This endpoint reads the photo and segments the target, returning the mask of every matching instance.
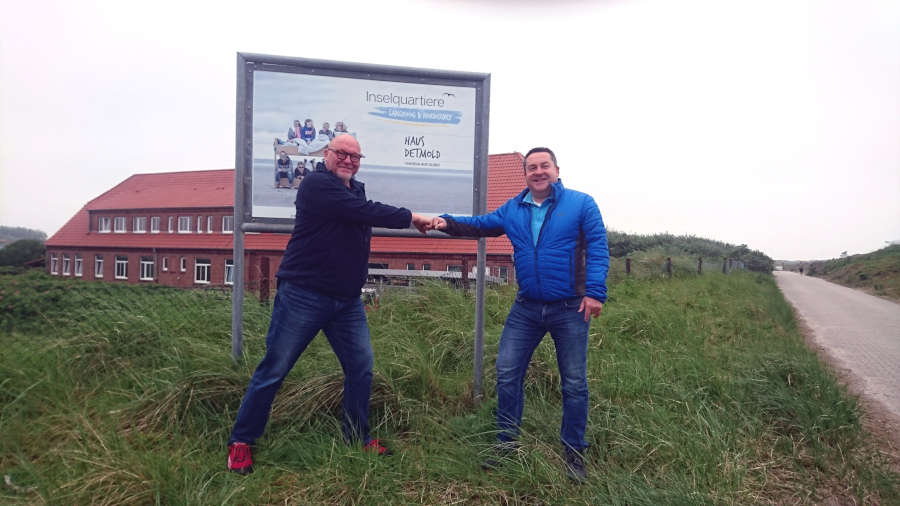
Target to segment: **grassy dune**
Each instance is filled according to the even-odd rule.
[[[853,255],[844,258],[811,262],[808,269],[809,274],[819,276],[839,284],[868,291],[870,293],[900,302],[900,245],[893,245],[867,254]]]
[[[371,418],[376,436],[390,441],[396,455],[385,459],[342,444],[338,419],[341,383],[338,364],[324,339],[316,339],[295,367],[276,400],[269,426],[254,455],[257,471],[247,478],[225,472],[225,444],[243,392],[263,349],[269,309],[251,300],[245,305],[245,362],[234,366],[230,359],[230,299],[226,293],[65,281],[34,273],[0,277],[0,474],[9,475],[17,489],[0,485],[0,502],[15,504],[449,504],[729,504],[812,503],[835,497],[841,503],[900,503],[899,480],[860,427],[858,407],[803,344],[791,311],[768,275],[749,273],[690,275],[690,260],[669,280],[654,273],[641,279],[616,277],[603,316],[592,324],[588,366],[591,395],[587,483],[577,487],[565,478],[558,436],[561,400],[552,342],[548,338],[537,350],[526,380],[526,403],[521,450],[499,471],[484,474],[477,465],[494,439],[494,360],[501,328],[514,293],[510,288],[487,291],[485,401],[477,406],[471,401],[473,297],[436,285],[385,296],[369,317],[376,358]]]

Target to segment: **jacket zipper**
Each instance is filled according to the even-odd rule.
[[[554,199],[550,208],[548,209],[539,231],[537,241],[534,246],[534,258],[535,272],[539,295],[543,298],[543,291],[541,286],[539,270],[538,269],[538,248],[543,231],[556,205],[556,200]],[[533,212],[533,208],[529,210]]]

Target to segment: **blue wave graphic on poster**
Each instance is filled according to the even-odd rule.
[[[443,124],[460,124],[462,113],[461,111],[454,111],[429,109],[404,108],[385,106],[376,107],[374,111],[369,112],[370,115],[390,119],[422,123]]]

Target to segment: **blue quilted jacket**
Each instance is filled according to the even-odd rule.
[[[523,201],[527,188],[491,213],[472,217],[442,215],[448,223],[446,232],[452,235],[469,236],[498,236],[505,233],[513,244],[516,274],[520,295],[532,300],[548,302],[586,295],[605,303],[607,295],[606,280],[609,264],[609,254],[605,229],[599,209],[591,196],[574,190],[564,188],[561,181],[553,185],[553,199],[542,226],[536,246],[532,239],[531,218],[531,205]]]

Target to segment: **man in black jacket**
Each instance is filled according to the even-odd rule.
[[[277,274],[278,287],[266,341],[266,354],[253,375],[241,405],[229,442],[228,469],[241,474],[252,472],[250,446],[263,433],[275,394],[300,355],[320,330],[324,332],[342,367],[345,376],[343,398],[343,434],[347,442],[360,441],[366,450],[384,454],[390,452],[369,434],[368,413],[372,374],[373,356],[365,312],[360,296],[366,277],[372,227],[406,228],[412,225],[424,233],[430,226],[431,220],[404,209],[366,200],[364,185],[354,179],[363,155],[356,139],[349,135],[340,135],[331,141],[325,152],[326,172],[313,172],[304,178],[297,192],[295,225]]]

